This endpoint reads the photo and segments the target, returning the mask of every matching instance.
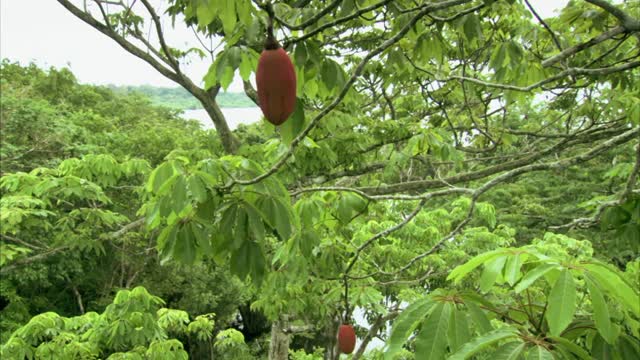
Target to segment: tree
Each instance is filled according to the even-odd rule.
[[[591,241],[602,250],[610,234],[632,240],[620,243],[614,257],[605,250],[595,256],[631,271],[637,258],[638,196],[640,101],[638,83],[638,4],[591,0],[570,2],[557,17],[542,19],[531,2],[451,0],[434,2],[349,0],[273,2],[274,20],[285,48],[292,54],[298,78],[298,109],[278,131],[266,124],[231,133],[214,100],[219,89],[228,86],[238,69],[248,95],[256,99],[249,80],[260,50],[269,4],[257,1],[170,1],[157,7],[148,1],[118,2],[97,0],[85,7],[59,0],[71,13],[109,37],[193,94],[210,114],[224,151],[186,152],[169,156],[148,175],[141,212],[150,230],[158,232],[157,248],[162,258],[189,264],[200,258],[214,257],[242,279],[250,279],[260,291],[253,305],[273,321],[271,349],[287,349],[293,332],[313,333],[329,358],[336,358],[334,337],[338,322],[349,321],[355,307],[362,308],[372,325],[353,358],[361,357],[367,342],[400,312],[403,301],[435,305],[418,307],[426,320],[422,327],[443,329],[449,314],[469,314],[468,302],[460,306],[447,275],[460,263],[480,265],[499,249],[540,239],[541,254],[511,257],[485,264],[489,278],[504,276],[509,291],[533,271],[527,261],[546,261],[546,250],[555,248],[553,230]],[[419,331],[415,349],[418,358],[437,358],[441,354],[465,357],[513,337],[518,324],[503,316],[489,325],[490,339],[465,344],[455,333]],[[636,351],[638,313],[621,299],[637,298],[637,289],[618,297],[599,280],[581,293],[597,304],[603,292],[624,315],[614,321],[622,334],[609,342],[622,341]],[[556,290],[555,277],[536,285],[532,299],[519,306],[538,324],[527,336],[563,335],[559,325],[532,307],[542,301],[549,304],[576,292]],[[161,13],[192,27],[196,36],[221,41],[223,51],[179,49],[167,45]],[[594,305],[595,330],[567,339],[569,352],[596,354],[605,344],[591,341],[607,323],[601,306]],[[209,52],[213,60],[202,89],[184,76],[179,65],[191,55]],[[563,284],[586,280],[566,264],[553,263]],[[513,344],[533,357],[550,358],[545,338],[534,346]],[[623,275],[603,265],[592,270],[604,279],[621,279]],[[467,284],[466,289],[494,289],[486,280]],[[494,299],[492,309],[510,305],[507,295]],[[419,323],[405,323],[401,337],[409,337]],[[573,267],[590,260],[571,255],[566,260]],[[562,323],[573,321],[572,312],[560,313]],[[153,27],[154,38],[143,35],[144,24]],[[285,351],[273,351],[273,358],[287,356]],[[455,355],[456,344],[469,351]],[[519,247],[507,254],[526,251]]]

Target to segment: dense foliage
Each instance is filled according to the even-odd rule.
[[[157,9],[149,1],[90,3],[58,0],[65,8],[189,91],[210,115],[217,131],[208,133],[137,96],[116,95],[101,88],[77,85],[68,72],[3,65],[3,137],[2,216],[2,297],[7,299],[2,326],[13,331],[1,351],[29,355],[63,340],[78,347],[89,341],[93,357],[127,350],[149,359],[157,337],[141,333],[141,341],[118,348],[94,335],[109,325],[111,311],[126,295],[105,308],[117,290],[140,285],[168,301],[167,308],[178,308],[184,324],[198,322],[198,315],[216,313],[216,323],[201,343],[191,343],[182,331],[169,346],[201,359],[208,350],[254,358],[337,359],[336,331],[362,313],[353,359],[634,359],[640,357],[640,241],[640,104],[637,2],[612,5],[602,0],[570,1],[555,18],[541,19],[530,1],[390,1],[386,0],[206,1],[172,0]],[[276,34],[292,57],[297,76],[297,109],[280,128],[264,122],[230,132],[216,97],[239,75],[249,98],[256,99],[251,80],[261,48],[268,14],[278,30]],[[196,36],[222,42],[220,49],[179,49],[164,42],[169,20],[191,27]],[[215,59],[204,79],[188,79],[181,70],[184,64],[209,51]],[[95,312],[82,331],[68,327],[74,311],[85,312],[85,303]],[[143,312],[151,328],[163,328],[159,299]],[[69,337],[38,336],[39,321],[54,321]],[[385,348],[365,353],[366,346],[377,336],[385,341]],[[241,314],[243,339],[230,326],[234,314]],[[141,35],[146,27],[154,29],[154,43]],[[94,97],[77,96],[89,92],[102,92]],[[53,295],[62,286],[64,296]]]

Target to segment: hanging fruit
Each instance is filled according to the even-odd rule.
[[[338,346],[341,352],[345,354],[351,354],[355,347],[356,339],[356,335],[354,329],[351,325],[346,324],[342,324],[339,328],[338,335]]]
[[[266,119],[274,125],[279,125],[285,122],[294,110],[296,99],[296,76],[294,67],[288,54],[280,45],[273,34],[273,13],[269,10],[269,22],[267,28],[267,37],[265,42],[264,49],[259,59],[256,73],[257,89],[259,105]]]

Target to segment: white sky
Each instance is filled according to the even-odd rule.
[[[157,86],[178,86],[173,82],[165,78],[143,61],[128,53],[112,40],[75,17],[54,0],[0,0],[0,57],[26,64],[33,61],[40,66],[69,67],[81,82],[99,84],[136,85],[147,84]],[[554,9],[561,9],[569,0],[531,0],[532,4],[543,17],[552,16]],[[181,48],[187,44],[193,44],[195,39],[191,31],[181,29],[177,31],[167,31],[167,35],[174,35],[167,39],[170,44]],[[186,72],[197,82],[201,79],[210,65],[209,58],[203,61],[195,62],[185,68]],[[238,75],[227,91],[242,92],[242,86]]]

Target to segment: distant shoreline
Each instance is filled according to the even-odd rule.
[[[159,87],[147,85],[133,86],[123,85],[108,85],[107,87],[117,93],[121,93],[125,94],[136,93],[141,94],[149,98],[153,104],[170,108],[176,110],[199,110],[203,109],[199,101],[183,88],[177,87]],[[243,93],[219,92],[216,98],[218,105],[222,108],[251,108],[256,106],[250,98]]]

